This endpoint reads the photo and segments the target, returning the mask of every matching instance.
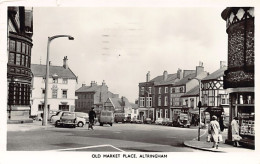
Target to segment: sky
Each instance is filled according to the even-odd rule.
[[[59,38],[52,41],[50,48],[50,60],[52,65],[62,66],[64,56],[68,56],[68,63],[70,68],[78,77],[78,82],[76,89],[82,86],[82,82],[89,86],[91,81],[96,81],[100,86],[104,79],[110,91],[128,98],[130,102],[134,102],[138,97],[138,83],[146,81],[146,73],[150,70],[151,79],[162,74],[166,70],[169,74],[176,73],[179,68],[183,70],[195,70],[200,61],[203,62],[204,70],[211,73],[220,68],[220,61],[227,61],[227,44],[226,23],[221,17],[221,13],[226,7],[33,7],[33,45],[31,62],[34,64],[46,64],[47,46],[47,38],[51,36],[63,34],[72,36],[76,39],[72,41],[65,38]]]

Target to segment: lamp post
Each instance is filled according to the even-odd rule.
[[[200,141],[200,130],[201,116],[201,112],[200,108],[202,107],[201,100],[201,79],[196,78],[192,78],[198,80],[199,84],[199,100],[198,104],[199,112],[199,120],[198,135],[198,141]]]
[[[49,70],[49,49],[51,41],[57,38],[62,37],[66,37],[70,40],[74,40],[74,38],[72,36],[68,35],[54,35],[56,36],[48,37],[47,47],[47,51],[46,66],[46,72],[45,83],[45,87],[44,104],[44,112],[42,121],[42,125],[45,126],[47,125],[47,120],[48,108],[47,110],[48,106],[48,86]]]

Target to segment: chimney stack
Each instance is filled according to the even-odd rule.
[[[106,85],[105,80],[103,80],[102,85],[103,86],[105,86]]]
[[[168,77],[168,75],[167,71],[164,71],[163,74],[163,80],[166,81]]]
[[[86,84],[84,83],[82,83],[82,87],[86,86]]]
[[[200,61],[199,64],[199,66],[196,66],[196,76],[197,76],[204,71],[203,62]]]
[[[66,55],[63,60],[63,67],[66,69],[68,69],[68,62],[67,61],[68,59]]]
[[[178,79],[182,79],[183,78],[183,74],[181,69],[179,68],[178,67],[177,73],[177,77]]]
[[[148,71],[148,73],[146,75],[146,82],[149,82],[150,80],[150,71]]]
[[[220,61],[220,68],[222,68],[226,66],[227,66],[227,65],[226,61]]]

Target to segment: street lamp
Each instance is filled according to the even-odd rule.
[[[74,38],[72,36],[68,35],[54,35],[56,36],[48,37],[47,47],[47,51],[46,66],[46,72],[45,83],[45,87],[44,104],[44,112],[43,117],[44,117],[42,121],[42,125],[45,126],[47,125],[47,120],[48,108],[47,110],[48,106],[48,86],[49,70],[49,48],[51,41],[57,38],[63,37],[67,37],[70,40],[74,40]]]
[[[195,77],[191,79],[195,79],[198,80],[199,84],[199,100],[198,104],[199,112],[199,120],[198,135],[198,141],[200,141],[200,133],[201,119],[201,112],[200,108],[202,107],[201,100],[201,79],[199,79]]]

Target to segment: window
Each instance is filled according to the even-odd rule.
[[[135,108],[134,110],[134,114],[137,114],[137,110]]]
[[[225,99],[222,99],[222,104],[225,104]]]
[[[185,99],[185,106],[189,107],[188,106],[188,99]]]
[[[165,109],[165,118],[168,118],[168,109]]]
[[[164,106],[168,106],[168,97],[166,95],[165,99]]]
[[[52,89],[52,98],[57,98],[57,94],[58,90],[56,89]]]
[[[175,93],[175,88],[172,88],[172,93]]]
[[[184,92],[183,91],[183,87],[180,87],[180,93]]]
[[[16,65],[20,65],[21,61],[21,55],[20,54],[16,54]]]
[[[152,88],[150,86],[148,89],[149,94],[153,93],[152,92]]]
[[[12,64],[16,64],[14,63],[15,59],[15,54],[14,53],[10,53],[9,56],[9,63]]]
[[[146,107],[151,107],[152,105],[152,97],[148,97],[145,99],[147,99],[146,103]]]
[[[62,90],[62,98],[67,98],[67,90]]]
[[[58,79],[57,78],[53,78],[53,83],[58,83]]]
[[[141,95],[144,95],[144,87],[141,87]]]
[[[42,97],[44,97],[45,93],[45,89],[42,89]]]
[[[161,94],[161,87],[159,87],[158,93]]]
[[[68,84],[68,79],[63,79],[62,83],[64,84]]]
[[[165,93],[168,93],[168,87],[165,87]]]
[[[163,112],[161,108],[160,111],[160,118],[164,117],[162,115]]]
[[[140,97],[140,107],[144,107],[144,97]]]
[[[194,103],[194,98],[191,98],[190,100],[191,106],[193,109],[195,104]]]
[[[161,106],[161,95],[159,95],[158,100],[158,106]]]

